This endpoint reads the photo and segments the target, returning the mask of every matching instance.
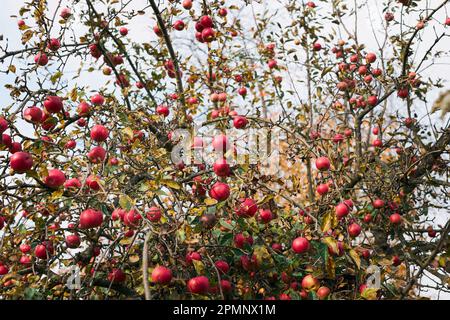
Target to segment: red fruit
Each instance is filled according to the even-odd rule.
[[[99,227],[102,224],[103,220],[103,213],[100,211],[93,209],[88,209],[83,211],[80,215],[79,220],[79,227],[82,229],[87,229]]]
[[[100,189],[100,182],[99,184],[100,179],[99,177],[94,175],[90,175],[86,180],[86,185],[91,189],[95,191],[101,190]]]
[[[303,289],[307,290],[305,291],[309,291],[316,290],[319,286],[319,282],[314,276],[310,275],[306,275],[302,280],[301,284]]]
[[[161,105],[157,107],[156,110],[157,113],[164,116],[165,117],[167,117],[169,115],[170,111],[168,107],[164,105]]]
[[[100,142],[104,141],[108,138],[109,132],[107,128],[102,125],[96,125],[92,127],[90,135],[91,139],[97,142]]]
[[[393,256],[392,260],[393,266],[399,266],[401,263],[401,261],[399,257],[397,256]]]
[[[310,1],[305,4],[310,8],[315,8],[316,6],[316,4],[314,2]]]
[[[41,121],[43,113],[41,109],[39,107],[33,106],[24,110],[23,114],[23,118],[28,122],[34,123],[38,123]]]
[[[9,272],[9,269],[4,265],[0,265],[0,276],[5,275]]]
[[[227,136],[223,134],[221,134],[219,135],[214,137],[213,142],[212,140],[212,145],[215,151],[220,151],[224,152],[229,149],[229,144]]]
[[[240,199],[241,202],[238,207],[235,211],[238,216],[246,218],[253,217],[256,213],[258,209],[256,202],[252,199],[250,198]]]
[[[99,163],[104,161],[106,157],[106,151],[103,147],[99,146],[95,146],[97,147],[92,148],[87,155],[89,159],[92,163]]]
[[[8,122],[2,117],[0,117],[0,133],[2,133],[7,130],[8,126]]]
[[[317,295],[320,300],[322,300],[326,299],[329,295],[330,293],[330,289],[328,287],[322,286],[317,291]]]
[[[235,235],[234,240],[234,244],[237,248],[241,248],[242,250],[246,244],[250,246],[252,246],[254,241],[251,235],[247,236],[246,238],[243,233],[239,233]]]
[[[317,42],[316,41],[313,45],[313,50],[316,51],[320,51],[322,48],[321,44]]]
[[[322,196],[329,192],[329,188],[328,184],[321,184],[317,186],[316,190],[318,194]]]
[[[170,269],[163,266],[158,266],[153,269],[152,273],[151,278],[153,282],[162,285],[166,285],[170,283],[172,279],[172,272]]]
[[[385,203],[384,201],[380,199],[377,199],[373,201],[373,207],[377,209],[379,209],[383,207],[384,207]]]
[[[147,219],[151,221],[152,222],[156,222],[160,221],[162,214],[160,208],[155,206],[152,206],[146,214]]]
[[[8,147],[10,147],[12,143],[12,141],[11,137],[7,134],[2,134],[0,141],[0,144],[2,144]]]
[[[134,228],[138,227],[142,219],[142,217],[137,210],[133,209],[131,209],[131,210],[125,213],[123,220],[124,224],[129,227]]]
[[[67,180],[66,181],[64,184],[64,188],[69,189],[77,189],[81,188],[81,182],[76,178],[72,178]]]
[[[378,135],[379,131],[379,129],[380,128],[377,127],[373,128],[372,132],[374,135]]]
[[[364,249],[362,252],[362,255],[364,259],[369,259],[370,257],[370,251],[368,249]]]
[[[350,236],[350,237],[354,238],[358,236],[361,232],[361,227],[357,224],[356,223],[352,223],[348,228],[348,232]]]
[[[57,51],[61,46],[59,39],[53,38],[52,37],[49,41],[47,46],[49,50],[53,51]]]
[[[233,124],[236,129],[242,129],[246,127],[248,123],[248,121],[246,117],[244,116],[235,116],[233,120]]]
[[[43,243],[36,246],[34,252],[36,257],[41,259],[45,260],[49,257],[54,253],[54,248],[52,243],[47,241],[44,241]]]
[[[343,135],[338,133],[339,134],[336,134],[333,138],[333,142],[337,144],[341,143],[344,139]]]
[[[17,24],[20,28],[21,27],[25,25],[25,21],[21,19],[19,20],[18,20]]]
[[[108,275],[108,281],[109,281],[113,283],[120,283],[125,282],[126,278],[126,275],[122,270],[118,269],[113,269]]]
[[[371,63],[375,62],[377,58],[375,54],[373,53],[368,53],[366,56],[366,61],[367,63]]]
[[[25,152],[17,152],[10,156],[10,165],[12,169],[18,173],[23,173],[31,169],[33,165],[33,161],[32,157],[29,153]]]
[[[68,248],[78,248],[80,245],[81,241],[79,235],[75,234],[71,234],[71,235],[66,236],[65,241]]]
[[[220,8],[218,12],[219,15],[223,17],[227,16],[227,10],[224,8]]]
[[[366,214],[363,219],[364,222],[366,223],[370,223],[372,220],[372,215],[370,214]]]
[[[199,276],[190,279],[187,284],[188,289],[191,293],[196,294],[206,294],[209,290],[210,287],[209,280],[206,276]]]
[[[44,104],[44,108],[45,108],[47,112],[52,113],[56,113],[60,112],[63,108],[63,103],[61,98],[57,96],[47,96],[43,104]]]
[[[164,35],[163,34],[160,28],[158,27],[160,26],[155,25],[153,28],[154,33],[158,36],[160,37]]]
[[[348,128],[346,130],[345,128],[344,135],[347,137],[351,137],[352,135],[352,129]]]
[[[247,271],[254,271],[258,269],[258,263],[256,255],[252,255],[249,259],[249,256],[245,255],[242,255],[240,258],[240,262],[243,269]]]
[[[216,175],[220,177],[228,177],[230,174],[230,167],[225,158],[224,158],[216,160],[213,166],[213,170]]]
[[[22,244],[19,246],[19,250],[23,253],[27,253],[31,250],[31,246],[28,244],[24,244],[26,243]]]
[[[182,20],[178,20],[174,22],[173,27],[175,30],[182,31],[184,29],[185,25],[183,21]]]
[[[380,139],[376,139],[372,142],[372,146],[379,148],[381,148],[383,145],[382,141]]]
[[[445,25],[448,26],[450,26],[450,17],[447,17],[445,21]]]
[[[395,18],[393,13],[389,12],[386,12],[384,17],[386,21],[390,22],[391,21],[395,19],[393,18]]]
[[[91,102],[94,106],[95,105],[99,106],[104,104],[105,100],[103,96],[99,94],[95,94],[95,95],[91,97]]]
[[[65,149],[74,149],[76,146],[76,141],[74,140],[69,140],[64,146]]]
[[[273,243],[275,244],[271,244],[273,245],[271,246],[274,251],[278,251],[281,252],[282,250],[282,245],[277,243]]]
[[[210,196],[218,201],[223,201],[227,199],[230,195],[230,189],[228,185],[228,184],[220,182],[216,182],[211,188],[209,192],[209,194]]]
[[[66,180],[65,174],[60,170],[56,169],[52,169],[48,171],[48,175],[45,177],[43,181],[46,186],[50,188],[57,188],[63,185]]]
[[[378,101],[378,97],[376,96],[370,96],[367,98],[367,102],[370,106],[374,106],[376,105]]]
[[[271,69],[273,69],[277,67],[277,61],[272,59],[273,60],[269,60],[268,63],[268,67]]]
[[[195,252],[188,252],[186,255],[185,260],[187,264],[192,264],[193,259],[194,260],[197,261],[201,261],[202,259],[201,255],[197,252],[193,251]]]
[[[41,66],[45,66],[48,62],[49,61],[48,56],[44,53],[38,53],[34,58],[35,63]]]
[[[273,219],[273,215],[271,211],[272,210],[266,209],[261,209],[259,213],[259,220],[263,222],[264,223],[268,223]]]
[[[408,88],[402,88],[397,91],[397,96],[402,99],[405,99],[409,96],[409,92]]]
[[[192,0],[183,0],[182,5],[184,9],[189,10],[192,8]]]
[[[299,237],[295,239],[294,240],[292,243],[292,248],[295,253],[300,254],[305,252],[309,250],[310,245],[308,240],[306,238],[302,237]]]
[[[9,145],[9,150],[11,154],[13,154],[17,152],[22,151],[22,145],[18,142],[12,142],[10,146]]]
[[[23,265],[27,266],[31,265],[31,257],[28,255],[24,255],[20,258],[19,262]]]
[[[315,164],[317,169],[321,171],[329,170],[330,168],[330,162],[328,158],[326,157],[320,157],[316,159]]]
[[[367,66],[363,65],[359,67],[358,70],[358,74],[363,75],[367,74],[368,71]]]
[[[71,10],[68,8],[66,7],[61,10],[60,15],[63,19],[68,19],[71,15]]]
[[[390,215],[389,219],[391,223],[395,225],[399,225],[402,221],[402,218],[400,214],[396,213],[395,213],[391,215]]]
[[[205,28],[201,33],[201,37],[203,41],[208,42],[214,41],[216,34],[214,30],[215,29],[209,28]]]
[[[122,36],[126,36],[128,33],[128,29],[125,27],[121,27],[119,30],[119,31]]]
[[[199,20],[200,25],[204,28],[211,28],[213,26],[213,22],[211,18],[211,17],[204,15],[206,16],[202,16]],[[201,32],[201,30],[196,30],[199,31]]]
[[[229,273],[228,272],[230,268],[227,262],[222,260],[220,260],[215,262],[215,267],[223,274]]]

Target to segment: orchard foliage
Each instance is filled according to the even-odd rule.
[[[450,19],[445,17],[449,1],[376,1],[382,15],[378,27],[367,20],[364,30],[356,28],[360,13],[369,9],[365,1],[252,1],[234,0],[208,1],[30,0],[8,21],[16,21],[22,37],[19,47],[11,48],[7,33],[1,42],[0,63],[5,101],[0,112],[0,204],[0,297],[6,299],[396,299],[419,297],[425,288],[448,291],[450,271],[448,197],[449,95],[442,89],[446,79],[421,74],[447,53]],[[377,45],[363,43],[361,33],[373,32],[381,26],[384,38],[377,38]],[[250,130],[267,133],[253,145],[239,149],[236,142],[247,142]],[[183,141],[186,147],[182,154],[203,153],[203,161],[173,157]],[[442,111],[440,120],[429,111],[430,92],[443,92],[433,108]],[[74,266],[79,269],[80,288],[67,286]],[[366,286],[374,267],[379,269],[380,287]],[[251,154],[264,155],[266,147],[277,154],[267,163]],[[180,128],[193,134],[185,144]],[[279,136],[274,145],[263,143]],[[433,42],[424,42],[425,33]]]

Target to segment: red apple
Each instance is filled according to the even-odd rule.
[[[317,169],[321,171],[325,171],[330,169],[330,162],[328,158],[326,157],[320,157],[316,159],[315,164]]]
[[[170,269],[163,266],[158,266],[153,269],[152,273],[151,278],[153,282],[162,285],[166,285],[170,283],[172,279],[172,272]]]
[[[65,174],[60,170],[58,169],[50,169],[52,170],[48,170],[48,174],[44,179],[43,181],[46,186],[50,188],[57,188],[63,185],[66,180]]]
[[[109,134],[109,130],[105,127],[102,125],[94,125],[91,130],[90,135],[91,139],[97,142],[101,142],[106,140],[108,138]]]
[[[187,282],[187,286],[189,291],[194,294],[206,294],[209,290],[210,287],[209,280],[206,276],[198,276],[193,278],[192,278]]]
[[[361,228],[358,224],[354,223],[351,223],[348,228],[348,232],[350,236],[350,237],[354,238],[358,236],[361,232]]]
[[[162,214],[160,208],[155,206],[152,206],[146,214],[147,219],[151,221],[152,222],[156,222],[160,221]]]
[[[228,184],[220,182],[216,182],[211,188],[209,192],[209,194],[210,196],[218,201],[223,201],[227,199],[230,195],[230,189],[228,185]]]
[[[86,209],[80,214],[79,223],[79,227],[82,229],[87,229],[99,227],[102,224],[103,220],[103,213],[100,211],[93,209]]]
[[[61,98],[57,96],[47,96],[43,104],[46,111],[50,113],[56,113],[60,112],[63,108],[63,103]]]
[[[25,152],[17,152],[10,156],[10,165],[13,170],[18,173],[23,173],[31,169],[33,165],[33,161],[32,157],[29,153]]]
[[[306,238],[302,237],[299,237],[295,239],[294,240],[292,243],[292,248],[295,253],[300,254],[305,252],[309,250],[310,245],[308,240]]]

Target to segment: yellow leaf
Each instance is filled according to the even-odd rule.
[[[329,211],[324,215],[321,228],[322,232],[325,232],[336,227],[338,222],[335,214],[333,211]]]
[[[51,194],[50,200],[55,200],[60,199],[64,192],[64,189],[60,189],[55,191]]]
[[[9,71],[13,73],[17,72],[16,71],[16,67],[14,65],[10,65],[8,68]]]
[[[209,206],[211,206],[217,204],[218,202],[217,200],[210,198],[206,198],[204,201],[205,204]]]
[[[327,260],[326,267],[326,271],[328,275],[329,278],[334,279],[336,275],[335,274],[335,263],[334,259],[330,256],[329,255]]]
[[[134,133],[132,129],[128,127],[124,128],[122,131],[129,139],[133,139],[134,135]]]
[[[181,189],[180,183],[179,185],[176,181],[165,179],[164,179],[160,181],[161,183],[161,184],[165,185],[170,188],[178,190]]]
[[[328,246],[334,253],[339,253],[339,249],[337,241],[332,237],[326,237],[324,238],[323,238],[322,242]]]
[[[363,297],[364,299],[371,300],[375,300],[377,297],[377,293],[378,289],[374,288],[367,288],[362,292],[361,297]]]
[[[139,261],[140,259],[139,255],[132,255],[129,257],[129,261],[132,263],[135,263]]]
[[[360,268],[361,261],[360,257],[357,252],[353,249],[352,248],[349,252],[350,256],[356,265],[357,265],[358,269]]]
[[[129,196],[125,195],[120,195],[119,200],[119,204],[122,209],[126,210],[130,210],[134,203],[132,199]]]
[[[201,261],[196,260],[192,260],[194,267],[198,275],[204,274],[205,268],[203,262]]]

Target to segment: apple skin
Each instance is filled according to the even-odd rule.
[[[67,235],[65,239],[66,244],[68,248],[78,248],[80,245],[81,241],[79,235],[75,234],[70,234],[72,235]]]
[[[44,179],[44,183],[47,187],[55,189],[61,186],[65,183],[66,179],[65,175],[61,170],[57,169],[50,169],[52,170],[48,170],[48,174]]]
[[[97,94],[91,97],[91,102],[93,105],[100,106],[104,104],[105,100],[103,96],[99,94]]]
[[[342,202],[343,203],[339,203],[335,208],[336,216],[337,214],[338,219],[341,219],[349,214],[349,207],[346,203]]]
[[[240,200],[240,204],[239,205],[235,210],[236,215],[240,217],[249,218],[254,216],[258,210],[258,208],[257,204],[253,199],[249,198],[245,198]]]
[[[40,244],[37,245],[34,252],[36,257],[40,259],[45,260],[49,258],[54,252],[54,248],[52,242],[48,241],[45,241]]]
[[[81,183],[78,178],[73,178],[66,180],[66,182],[64,184],[64,188],[69,189],[77,190],[82,187]]]
[[[122,283],[126,281],[126,274],[120,269],[113,269],[108,275],[107,277],[108,281],[112,282],[113,283]]]
[[[322,286],[317,291],[317,295],[320,300],[326,300],[330,293],[330,289],[328,287]]]
[[[300,254],[305,252],[309,250],[310,246],[309,242],[306,238],[302,237],[297,237],[299,238],[294,239],[292,243],[292,248],[295,253]]]
[[[170,269],[163,266],[156,266],[152,272],[151,278],[153,282],[162,285],[166,285],[170,283],[173,277],[172,272]]]
[[[94,141],[98,142],[102,142],[106,140],[108,138],[109,134],[109,130],[105,127],[102,125],[97,124],[92,127],[90,134],[91,139]]]
[[[187,283],[187,287],[190,292],[194,294],[207,294],[210,288],[209,279],[205,276],[196,276],[198,277],[191,278]]]
[[[354,223],[351,223],[348,228],[348,232],[350,236],[350,237],[354,238],[358,236],[361,232],[361,228],[358,224]]]
[[[246,117],[244,116],[235,116],[233,119],[233,126],[237,129],[243,129],[248,125],[248,121]]]
[[[103,147],[99,146],[96,146],[91,149],[87,155],[89,159],[92,163],[99,163],[104,161],[106,157],[106,151]]]
[[[17,152],[10,156],[10,165],[13,170],[18,173],[23,173],[31,169],[33,165],[33,161],[32,157],[29,153],[19,151],[21,152]]]
[[[389,219],[392,224],[397,225],[401,224],[402,220],[402,219],[401,215],[397,213],[392,213],[394,214],[390,215]]]
[[[34,60],[36,64],[40,66],[44,66],[47,65],[49,60],[47,55],[44,53],[39,53],[35,55]]]
[[[201,257],[200,253],[194,251],[192,252],[188,252],[186,255],[185,260],[187,264],[191,265],[193,264],[193,260],[198,261],[202,261],[202,257]]]
[[[223,260],[220,260],[215,262],[215,266],[219,271],[222,274],[227,274],[230,268],[228,263],[227,262]]]
[[[228,177],[230,174],[230,167],[225,158],[221,158],[217,160],[216,160],[213,166],[213,170],[216,175],[220,177]]]
[[[230,195],[230,189],[228,185],[228,184],[220,182],[216,182],[211,188],[209,192],[210,196],[218,201],[223,201],[227,199]]]
[[[34,106],[26,108],[23,113],[23,118],[28,122],[36,124],[40,123],[42,118],[43,114],[42,110],[38,107]]]
[[[372,204],[375,209],[379,209],[384,207],[385,206],[385,202],[381,199],[377,199],[373,201],[373,204]]]
[[[223,134],[222,134],[215,136],[212,142],[212,145],[215,151],[220,152],[226,152],[228,149],[230,145],[229,144],[227,136]]]
[[[328,193],[329,192],[329,188],[328,184],[321,184],[317,186],[316,190],[318,194],[322,196]]]
[[[304,289],[307,291],[315,291],[319,286],[319,282],[314,276],[310,275],[306,275],[302,280],[301,284],[303,289]]]
[[[164,105],[161,105],[157,107],[156,110],[157,113],[165,117],[167,117],[170,113],[170,111],[168,107]]]
[[[254,241],[251,235],[247,236],[246,237],[243,233],[239,233],[235,235],[234,240],[234,245],[238,248],[243,249],[246,244],[250,246],[252,246],[254,242]]]
[[[56,113],[60,112],[63,108],[63,103],[61,98],[57,96],[47,96],[43,104],[46,111],[50,113]]]
[[[156,222],[160,221],[162,214],[161,210],[159,207],[153,206],[152,207],[151,206],[146,214],[147,219],[151,221],[152,222]]]
[[[89,229],[99,227],[103,222],[103,213],[100,211],[93,209],[86,209],[80,214],[79,223],[79,227],[82,229]]]
[[[321,171],[325,171],[330,169],[330,162],[328,158],[326,157],[320,157],[316,159],[315,164],[317,169]]]
[[[273,215],[271,211],[272,210],[266,209],[260,209],[258,219],[262,222],[267,224],[268,223],[273,219]]]
[[[126,36],[128,33],[128,29],[126,27],[122,27],[119,29],[119,33],[123,36]]]

